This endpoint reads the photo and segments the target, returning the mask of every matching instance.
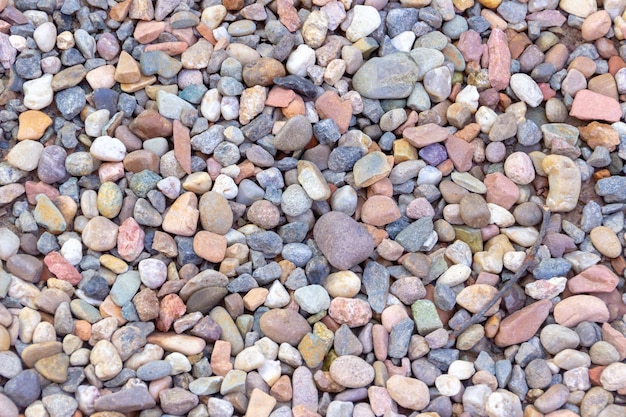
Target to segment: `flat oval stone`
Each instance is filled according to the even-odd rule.
[[[352,218],[343,213],[332,211],[321,216],[316,223],[313,231],[315,240],[318,246],[331,265],[341,270],[346,270],[367,259],[374,249],[374,243],[370,234]]]
[[[397,53],[381,57],[375,57],[366,62],[354,75],[352,81],[354,89],[360,93],[364,97],[372,99],[388,99],[407,98],[411,93],[415,83],[418,79],[418,69],[417,65],[408,54],[401,53]]]
[[[261,330],[265,335],[277,343],[287,343],[296,346],[306,334],[312,331],[311,327],[304,317],[303,317],[296,311],[284,309],[273,309],[263,314],[259,322]]]
[[[179,352],[185,355],[195,355],[202,352],[207,343],[202,339],[198,337],[182,334],[178,334],[170,332],[168,333],[160,333],[156,332],[147,337],[147,342],[155,344],[170,352]]]
[[[372,366],[359,357],[350,355],[341,356],[334,360],[331,365],[329,370],[332,378],[335,382],[347,388],[359,388],[367,386],[374,380],[375,372]]]
[[[554,308],[554,317],[556,322],[562,326],[573,327],[584,321],[589,321],[603,323],[609,320],[609,311],[605,303],[599,298],[589,295],[574,295],[563,300],[556,304]]]

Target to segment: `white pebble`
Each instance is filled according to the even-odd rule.
[[[450,397],[456,395],[461,391],[462,385],[461,381],[457,378],[448,374],[444,374],[437,377],[435,381],[435,385],[440,394],[446,396]]]
[[[376,30],[381,25],[381,18],[377,9],[371,6],[357,5],[353,9],[353,17],[349,27],[346,31],[346,36],[351,42],[355,42],[362,38],[367,36]]]
[[[51,85],[53,76],[50,74],[46,74],[39,78],[25,82],[23,85],[24,98],[23,103],[28,109],[37,110],[43,109],[52,103],[53,99],[53,91]]]
[[[470,378],[474,375],[475,371],[474,365],[471,361],[458,360],[454,360],[450,365],[448,370],[448,374],[457,378],[460,380],[466,380]]]
[[[485,106],[481,106],[477,111],[475,115],[475,120],[480,126],[482,133],[489,133],[491,129],[497,118],[497,114],[490,108]]]
[[[101,109],[94,112],[87,116],[85,120],[85,130],[87,134],[92,137],[97,137],[102,135],[102,130],[103,128],[109,120],[110,115],[109,110],[105,109]]]
[[[18,142],[9,152],[6,157],[7,162],[17,168],[27,172],[35,170],[38,166],[39,160],[44,148],[41,143],[33,140],[23,140],[25,141]]]
[[[5,261],[9,258],[17,253],[19,249],[20,243],[19,237],[7,228],[0,228],[0,259]]]
[[[138,267],[141,281],[147,287],[152,289],[159,288],[165,281],[167,277],[167,266],[161,260],[155,259],[145,259],[138,263]]]
[[[287,305],[291,301],[289,294],[284,287],[278,280],[277,280],[272,283],[268,295],[265,300],[264,305],[269,308],[281,308]]]
[[[296,50],[292,52],[287,61],[286,67],[288,72],[291,74],[298,75],[304,77],[307,75],[307,68],[315,64],[316,59],[315,52],[312,48],[305,44],[301,44]]]
[[[503,257],[503,263],[504,267],[513,272],[517,272],[521,267],[526,257],[526,253],[523,251],[513,251],[511,252],[506,252]]]
[[[79,264],[82,259],[83,255],[82,248],[82,243],[77,239],[71,238],[66,241],[62,246],[60,250],[61,255],[66,259],[70,264],[75,265]]]
[[[15,35],[10,35],[9,38],[9,43],[19,52],[20,52],[28,47],[27,40],[23,36]]]
[[[404,52],[410,52],[412,48],[415,41],[416,37],[415,33],[411,31],[404,31],[396,36],[391,40],[391,44],[398,50]]]
[[[227,13],[226,7],[222,5],[214,5],[204,9],[201,16],[201,21],[211,29],[215,29],[221,24]]]
[[[57,31],[55,25],[51,22],[46,22],[38,26],[33,33],[33,37],[39,49],[43,52],[48,52],[52,50],[55,46],[56,42]]]
[[[217,89],[211,89],[206,92],[202,99],[200,110],[202,115],[210,122],[215,122],[219,120],[220,114],[220,102],[221,98],[219,93]]]
[[[516,73],[511,76],[510,85],[516,96],[530,106],[535,107],[539,106],[543,100],[543,95],[537,83],[529,76],[523,73]]]
[[[274,360],[266,360],[262,366],[257,369],[257,371],[259,374],[268,385],[271,386],[280,378],[281,374],[281,366],[280,361]]]
[[[474,113],[478,109],[479,99],[479,93],[476,87],[472,85],[468,85],[459,92],[456,97],[455,102],[461,104],[468,106]]]
[[[227,199],[232,199],[238,196],[238,190],[237,186],[232,178],[223,174],[219,174],[214,183],[212,191],[216,192],[223,195]]]
[[[126,149],[124,144],[119,139],[108,136],[100,136],[94,140],[90,148],[90,152],[93,157],[101,161],[116,162],[122,162],[126,154]]]
[[[488,203],[488,207],[490,212],[490,219],[489,223],[494,224],[500,227],[509,227],[515,225],[515,219],[513,215],[509,211],[502,207],[496,204]]]
[[[239,115],[239,98],[232,96],[227,96],[222,98],[221,103],[221,114],[225,120],[235,120]]]

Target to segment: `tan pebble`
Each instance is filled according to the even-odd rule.
[[[619,239],[613,230],[605,226],[598,226],[591,230],[590,237],[593,246],[603,255],[610,258],[615,258],[621,255],[623,250]]]
[[[227,245],[227,241],[224,236],[214,233],[206,231],[200,231],[195,234],[193,244],[194,252],[202,258],[214,263],[221,262],[224,258]]]
[[[418,379],[406,377],[398,375],[393,375],[387,382],[387,390],[392,399],[398,403],[401,406],[409,409],[418,411],[424,409],[430,401],[430,396],[427,385]]]
[[[380,195],[374,195],[366,200],[361,209],[361,220],[365,223],[375,226],[383,226],[397,220],[401,217],[400,211],[394,199],[393,198]]]
[[[611,16],[609,14],[606,10],[600,10],[588,16],[583,23],[581,27],[581,33],[584,40],[588,41],[594,41],[602,37],[610,30],[612,22]]]
[[[28,110],[20,114],[19,119],[19,125],[17,136],[17,140],[37,140],[41,138],[48,127],[52,125],[52,120],[49,116],[42,112],[37,110]]]
[[[609,320],[609,311],[605,303],[599,298],[589,295],[575,295],[564,299],[554,306],[554,318],[557,323],[563,326],[569,327],[573,327],[583,321],[589,321],[603,323]]]

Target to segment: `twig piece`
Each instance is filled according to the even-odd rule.
[[[543,241],[547,231],[550,220],[550,212],[548,208],[544,206],[542,210],[543,217],[541,226],[537,240],[527,254],[525,260],[519,270],[507,281],[493,298],[477,313],[469,320],[461,325],[458,329],[454,331],[454,336],[457,337],[473,324],[479,323],[485,319],[484,316],[489,309],[499,301],[526,272],[529,267],[534,263],[536,254]]]

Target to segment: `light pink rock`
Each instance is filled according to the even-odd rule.
[[[568,289],[575,294],[595,292],[600,292],[607,293],[613,291],[616,287],[619,281],[618,276],[605,266],[601,265],[594,265],[579,274],[568,280]]]
[[[449,135],[445,145],[448,156],[453,163],[457,171],[462,172],[466,172],[471,169],[474,152],[472,145],[466,141],[453,135]]]
[[[554,320],[559,324],[568,327],[573,327],[584,321],[589,321],[603,323],[609,320],[609,311],[605,303],[598,298],[590,295],[574,295],[559,302],[554,309]]]
[[[462,54],[464,58],[467,62],[474,61],[480,61],[483,51],[480,34],[473,30],[469,30],[462,33],[460,37],[458,42],[457,47]]]
[[[372,311],[368,302],[360,299],[352,299],[341,297],[332,299],[328,312],[331,318],[340,324],[346,324],[350,327],[359,327],[368,323],[372,316]]]
[[[623,361],[626,357],[626,337],[619,331],[615,329],[608,323],[604,323],[602,326],[602,340],[608,342],[616,348],[620,355],[620,361]]]
[[[433,217],[435,214],[434,210],[431,204],[427,199],[423,197],[419,197],[411,201],[408,205],[406,209],[406,214],[408,218],[414,219],[418,219],[424,217]]]
[[[508,41],[504,32],[500,29],[494,28],[491,33],[487,44],[489,56],[488,75],[491,86],[499,91],[504,89],[508,86],[510,78],[511,55],[508,45]]]
[[[160,304],[159,315],[156,322],[156,326],[159,331],[166,332],[169,330],[174,321],[182,316],[186,311],[186,306],[183,300],[177,294],[168,294],[161,300]]]
[[[570,116],[575,117],[581,120],[602,120],[610,122],[618,122],[622,117],[622,111],[618,101],[610,97],[585,89],[578,92],[575,97],[570,112]]]
[[[496,204],[505,208],[508,210],[516,203],[519,197],[519,189],[517,185],[503,174],[499,172],[495,172],[485,176],[484,183],[487,189],[485,198],[488,203]]]
[[[78,284],[82,279],[82,277],[76,268],[72,265],[57,251],[51,251],[44,258],[44,262],[50,272],[57,277],[57,278],[68,282],[74,286]]]
[[[442,142],[448,138],[448,130],[433,123],[429,123],[419,126],[413,127],[409,127],[403,130],[403,137],[412,145],[418,148],[421,148],[434,143]]]
[[[143,230],[135,220],[135,218],[129,217],[121,224],[118,230],[117,249],[120,257],[126,261],[131,262],[135,260],[140,255],[144,248],[144,242],[145,234]]]
[[[541,300],[525,307],[517,311],[503,319],[500,325],[499,331],[495,339],[496,344],[501,347],[505,347],[524,342],[533,337],[546,319],[550,311],[552,304],[550,300]]]

